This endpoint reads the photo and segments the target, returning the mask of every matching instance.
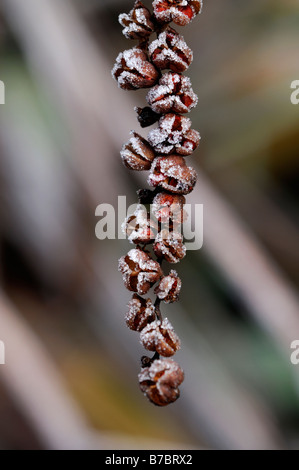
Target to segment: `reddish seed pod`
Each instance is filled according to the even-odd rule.
[[[168,157],[160,156],[154,160],[148,180],[149,184],[155,187],[158,186],[172,193],[184,195],[189,194],[193,189],[196,183],[197,177],[196,171],[191,167],[187,166],[183,157],[175,155],[172,155]]]
[[[163,23],[168,23],[172,21],[177,25],[184,26],[190,23],[195,17],[195,16],[201,12],[203,2],[199,0],[154,0],[153,4],[154,10],[154,14],[158,22]]]
[[[131,170],[140,171],[149,170],[151,166],[151,162],[155,159],[155,153],[149,143],[135,131],[131,131],[132,136],[128,142],[122,147],[120,154],[123,162],[126,167]]]
[[[193,53],[186,43],[183,37],[172,28],[168,26],[165,31],[159,34],[158,38],[150,44],[149,51],[150,59],[157,68],[161,70],[169,69],[176,73],[184,72],[191,65],[193,58]]]
[[[150,215],[146,210],[144,206],[138,205],[133,215],[128,216],[122,226],[123,231],[127,236],[131,243],[140,244],[146,244],[151,243],[155,239],[155,235],[157,231],[157,227],[152,219],[151,221]]]
[[[127,50],[119,54],[116,60],[116,62],[112,70],[112,75],[118,83],[119,87],[125,90],[134,90],[142,88],[148,88],[154,85],[158,81],[159,73],[153,64],[148,61],[147,56],[144,51],[138,48],[132,48],[134,49]]]
[[[184,204],[187,202],[184,196],[172,194],[162,192],[156,195],[152,203],[151,209],[153,214],[158,221],[164,224],[168,224],[169,226],[172,224],[181,224],[186,221],[188,216],[186,211],[184,209]]]
[[[147,253],[138,248],[129,251],[127,255],[119,259],[119,270],[123,275],[124,284],[128,290],[136,292],[140,295],[146,294],[153,285],[162,277],[163,273],[158,262],[154,261]]]
[[[157,85],[150,90],[147,96],[147,100],[154,112],[162,114],[173,113],[186,113],[188,112],[197,105],[198,99],[192,88],[190,79],[177,73],[169,72],[164,74]]]
[[[156,237],[153,247],[155,254],[158,258],[164,259],[168,262],[173,264],[177,263],[185,257],[186,253],[186,248],[183,242],[183,236],[178,232],[170,232],[165,229],[160,231]]]
[[[140,332],[144,329],[147,325],[155,320],[155,308],[150,298],[146,299],[141,297],[137,294],[134,294],[128,306],[128,311],[125,317],[126,325],[132,330]]]
[[[157,320],[149,324],[141,331],[140,338],[141,343],[145,349],[155,352],[165,357],[169,357],[175,354],[180,348],[180,341],[168,319],[167,318],[162,321]]]
[[[181,280],[175,270],[171,270],[169,274],[163,277],[158,285],[155,290],[155,294],[159,297],[158,298],[166,303],[172,303],[178,301],[181,288],[182,285]]]
[[[137,40],[149,37],[154,30],[154,26],[151,20],[151,14],[149,10],[143,5],[141,1],[137,0],[135,3],[134,7],[129,14],[124,13],[119,15],[119,23],[124,27],[123,32],[124,36],[129,39],[137,39]]]
[[[176,401],[179,398],[180,394],[178,387],[184,381],[184,373],[183,371],[176,362],[170,359],[160,360],[159,359],[152,362],[150,366],[142,369],[138,377],[141,391],[143,392],[152,403],[158,406],[165,406]]]
[[[148,141],[156,153],[167,155],[174,153],[184,156],[191,155],[199,145],[200,141],[200,134],[195,130],[191,129],[191,121],[189,118],[171,113],[160,118],[158,127],[149,132],[148,137]]]

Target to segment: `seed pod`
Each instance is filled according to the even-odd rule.
[[[188,112],[197,105],[198,99],[192,88],[190,79],[177,73],[169,72],[164,74],[157,85],[150,90],[147,96],[147,100],[154,112],[162,114],[171,113],[186,113]]]
[[[148,62],[147,55],[140,48],[134,48],[133,49],[127,50],[119,54],[116,60],[116,62],[112,70],[112,75],[118,82],[119,87],[125,90],[134,90],[142,88],[147,88],[153,86],[158,81],[159,73],[152,63]]]
[[[197,177],[196,171],[191,167],[187,167],[184,158],[176,155],[172,155],[168,157],[160,156],[154,160],[148,180],[149,184],[155,187],[158,186],[172,193],[184,195],[189,194],[193,189],[196,183]]]
[[[155,292],[159,299],[164,301],[166,303],[172,303],[178,301],[182,283],[180,278],[175,270],[171,270],[169,274],[162,278],[158,286],[156,287]]]
[[[124,13],[119,15],[119,23],[124,27],[123,32],[126,38],[131,39],[141,39],[146,38],[150,36],[154,30],[154,26],[151,20],[151,14],[149,10],[143,5],[141,1],[137,0],[135,3],[134,7],[128,14]]]
[[[138,205],[136,210],[133,215],[127,217],[125,221],[122,226],[123,231],[127,236],[131,243],[140,244],[144,244],[151,243],[155,239],[155,235],[157,228],[153,221],[151,220],[150,215],[146,210],[144,206]]]
[[[151,166],[151,163],[155,157],[155,153],[149,143],[135,131],[131,131],[132,136],[128,142],[123,146],[121,152],[120,152],[122,160],[124,164],[128,169],[133,170],[140,171],[149,170]]]
[[[170,194],[162,192],[156,195],[153,201],[151,208],[153,214],[158,221],[164,224],[168,224],[169,226],[172,224],[181,224],[187,220],[187,212],[183,208],[186,201],[185,197],[178,195]]]
[[[179,398],[180,394],[178,387],[184,381],[184,373],[183,371],[176,362],[170,359],[161,360],[157,359],[150,366],[142,369],[138,377],[141,391],[144,393],[151,402],[158,406],[165,406],[176,401]]]
[[[154,65],[160,70],[169,69],[176,73],[184,72],[191,65],[193,58],[193,53],[186,43],[183,37],[172,28],[168,27],[165,31],[159,34],[158,38],[149,45],[149,52],[150,58]]]
[[[144,329],[147,325],[155,320],[155,308],[150,298],[144,299],[137,294],[134,294],[128,306],[129,309],[125,317],[126,325],[132,330],[140,332]]]
[[[191,129],[191,121],[189,118],[175,114],[170,113],[164,116],[163,115],[159,121],[159,127],[149,132],[148,137],[148,141],[156,153],[167,155],[174,153],[184,156],[191,155],[199,145],[200,141],[200,134],[195,130]]]
[[[140,338],[141,343],[145,349],[155,352],[165,357],[169,357],[175,354],[180,348],[180,341],[168,319],[167,318],[162,321],[157,320],[149,324],[141,331]]]
[[[203,2],[199,0],[154,0],[153,4],[154,10],[154,14],[158,22],[163,23],[168,23],[172,21],[177,25],[184,26],[190,23],[195,17],[195,16],[201,12]]]
[[[153,285],[162,277],[163,273],[158,262],[154,261],[147,253],[138,248],[130,250],[128,254],[119,259],[119,271],[122,272],[124,283],[127,289],[131,291],[136,292],[140,295],[146,294]]]
[[[156,237],[153,247],[155,254],[158,258],[163,258],[168,262],[174,264],[178,262],[185,257],[186,253],[186,248],[183,242],[183,236],[178,232],[170,232],[164,229],[159,232]]]

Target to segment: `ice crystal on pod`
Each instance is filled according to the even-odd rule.
[[[200,13],[202,8],[202,0],[154,0],[153,4],[154,10],[154,14],[157,20],[162,23],[168,23],[172,21],[180,26],[184,26],[190,23],[194,19],[196,15]]]
[[[161,279],[160,283],[155,289],[155,293],[158,297],[158,298],[166,303],[172,303],[178,301],[182,283],[180,278],[175,270],[171,270],[169,274]]]
[[[181,224],[187,220],[188,214],[184,209],[184,205],[186,201],[185,197],[180,195],[175,195],[167,193],[161,192],[155,196],[151,208],[153,214],[158,221],[169,226],[171,224]]]
[[[128,290],[136,292],[140,295],[146,294],[153,285],[161,278],[163,274],[159,263],[155,261],[146,253],[140,249],[136,248],[129,251],[127,255],[119,259],[119,270],[123,275],[124,283]]]
[[[158,38],[149,45],[149,53],[151,61],[155,64],[155,66],[161,70],[168,69],[178,73],[183,72],[190,66],[193,60],[193,53],[186,43],[183,37],[172,28],[168,26],[165,31],[159,34]]]
[[[159,258],[165,259],[168,263],[177,263],[186,256],[186,248],[183,242],[183,236],[178,232],[170,232],[165,229],[157,234],[153,248],[156,255]]]
[[[146,326],[142,331],[140,335],[140,340],[145,349],[155,352],[165,357],[169,357],[175,354],[180,348],[180,341],[173,328],[166,317],[162,322],[158,320],[151,323]]]
[[[172,193],[185,195],[190,193],[193,189],[196,183],[197,177],[196,171],[191,167],[188,168],[183,157],[175,155],[172,155],[168,157],[159,156],[154,160],[148,180],[149,184],[155,187],[158,186]]]
[[[142,331],[144,327],[155,320],[155,308],[150,298],[144,299],[137,294],[134,294],[131,300],[128,305],[128,311],[125,317],[126,324],[130,329],[138,332]]]
[[[148,88],[154,85],[157,81],[160,75],[154,65],[147,60],[147,55],[140,48],[132,48],[134,49],[127,50],[119,54],[116,60],[116,62],[112,70],[112,75],[118,83],[119,87],[125,90],[134,90],[142,88]]]
[[[147,96],[147,100],[154,112],[162,114],[171,113],[186,113],[188,112],[197,105],[198,99],[192,88],[191,82],[189,78],[173,72],[169,72],[164,74],[157,85],[150,90]]]
[[[189,118],[171,113],[160,118],[159,123],[159,127],[149,132],[148,136],[148,140],[150,144],[157,153],[168,155],[176,152],[179,155],[186,156],[191,155],[198,146],[200,142],[200,134],[195,130],[191,129],[191,121]]]
[[[149,143],[135,131],[131,131],[132,136],[128,142],[124,144],[120,153],[123,162],[126,167],[131,170],[140,171],[149,170],[151,166],[151,162],[155,159],[155,153]]]

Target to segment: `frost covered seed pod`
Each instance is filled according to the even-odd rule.
[[[132,330],[140,332],[147,325],[155,320],[155,308],[151,300],[142,298],[138,294],[134,294],[131,300],[128,305],[128,311],[125,317],[126,325]]]
[[[149,51],[150,58],[154,65],[160,70],[169,69],[176,73],[184,72],[191,65],[193,58],[193,53],[186,43],[183,37],[172,28],[168,27],[164,32],[160,33],[157,39],[150,44]]]
[[[172,21],[178,25],[184,26],[190,23],[195,17],[195,16],[201,12],[202,4],[202,0],[154,0],[153,4],[154,10],[154,14],[157,20],[162,23],[168,23]]]
[[[153,201],[151,208],[153,214],[158,221],[164,224],[181,224],[187,220],[187,214],[184,209],[184,205],[186,202],[185,196],[176,195],[162,192],[156,195]]]
[[[122,227],[123,231],[127,236],[131,243],[140,244],[144,244],[151,243],[155,239],[155,235],[157,228],[154,223],[150,218],[150,214],[146,210],[144,206],[138,205],[136,210],[133,215],[127,217]]]
[[[176,362],[170,359],[163,360],[157,360],[153,361],[150,367],[143,368],[138,377],[141,391],[144,393],[151,402],[158,406],[165,406],[176,401],[179,398],[180,394],[178,387],[184,381],[184,373],[183,371]]]
[[[150,351],[155,352],[165,357],[169,357],[175,354],[180,348],[180,341],[168,319],[166,317],[162,322],[158,320],[151,323],[146,326],[141,332],[140,336],[140,340],[144,348]]]
[[[147,141],[134,131],[130,131],[132,136],[128,142],[124,145],[120,153],[123,162],[126,167],[131,170],[135,170],[140,171],[149,170],[151,166],[151,163],[155,157],[155,153],[150,145]]]
[[[190,79],[177,73],[169,72],[164,74],[160,80],[158,85],[154,86],[149,92],[147,96],[147,100],[154,112],[162,114],[171,113],[186,113],[188,112],[197,105],[198,99],[192,88]]]
[[[183,242],[183,237],[180,233],[176,232],[170,232],[164,229],[157,234],[153,248],[156,256],[165,260],[170,263],[177,263],[186,256],[186,248]]]
[[[140,48],[132,48],[134,49],[127,50],[119,54],[116,60],[116,62],[112,70],[112,75],[118,83],[119,87],[125,90],[134,90],[142,88],[148,88],[154,85],[157,81],[160,75],[154,65],[147,60],[147,55]]]
[[[168,157],[161,156],[154,160],[148,180],[149,184],[155,187],[158,186],[172,193],[184,195],[189,194],[193,189],[196,183],[197,177],[196,171],[192,167],[188,167],[185,162],[184,158],[176,155],[172,155]]]
[[[155,293],[158,297],[158,298],[166,303],[172,303],[178,301],[182,283],[180,278],[175,270],[171,270],[169,274],[161,279],[160,284],[155,288]]]
[[[158,127],[149,132],[148,137],[148,141],[156,153],[167,155],[174,153],[184,156],[191,155],[199,145],[200,141],[200,134],[195,130],[191,129],[191,120],[186,117],[171,113],[160,118]]]
[[[141,39],[146,38],[150,36],[154,30],[154,26],[151,20],[151,14],[149,10],[143,5],[141,1],[137,0],[135,3],[134,7],[129,14],[124,13],[119,15],[119,23],[124,27],[123,32],[124,36],[129,39]]]
[[[119,270],[123,275],[124,284],[128,290],[136,292],[140,295],[146,294],[153,285],[161,278],[163,274],[159,263],[155,261],[145,252],[137,248],[129,251],[127,255],[119,259]]]

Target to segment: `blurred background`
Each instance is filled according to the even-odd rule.
[[[201,132],[202,142],[196,153],[187,161],[199,171],[199,181],[188,202],[204,204],[204,248],[190,252],[176,268],[184,281],[180,302],[163,309],[182,340],[182,349],[175,358],[186,371],[179,401],[164,409],[154,407],[140,394],[137,377],[143,352],[138,335],[127,329],[123,320],[130,294],[125,290],[116,262],[131,246],[124,240],[98,240],[95,235],[95,208],[102,203],[117,205],[118,195],[127,195],[128,205],[136,202],[136,190],[145,185],[146,176],[129,173],[122,165],[118,153],[132,128],[140,132],[133,108],[145,105],[145,92],[121,92],[109,73],[119,52],[136,44],[122,36],[117,14],[131,10],[132,0],[0,0],[0,79],[6,84],[6,104],[0,106],[0,254],[1,258],[0,337],[6,347],[6,365],[0,365],[0,449],[299,449],[299,367],[290,363],[290,343],[299,338],[299,221],[298,210],[299,182],[299,106],[290,104],[291,82],[299,78],[299,9],[297,0],[210,0],[205,2],[203,13],[187,28],[177,28],[194,51],[194,61],[187,73],[199,98],[199,105],[192,113],[193,127]]]

